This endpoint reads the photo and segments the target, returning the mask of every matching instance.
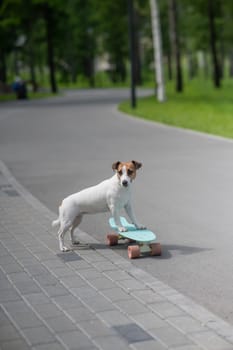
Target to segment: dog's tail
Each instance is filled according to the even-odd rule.
[[[61,219],[60,221],[61,214],[61,210],[62,202],[61,205],[59,207],[59,214],[57,219],[52,222],[52,227],[58,227],[60,225]]]
[[[56,227],[60,225],[60,219],[59,218],[55,220],[52,222],[52,227]]]

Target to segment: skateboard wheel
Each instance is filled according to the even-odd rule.
[[[128,255],[129,259],[131,259],[138,258],[140,255],[140,249],[138,245],[133,245],[135,246],[129,246],[128,249]]]
[[[109,246],[113,246],[118,244],[118,236],[115,234],[108,234],[107,237],[107,243]]]
[[[151,251],[151,255],[154,256],[161,256],[162,252],[161,245],[160,243],[151,243],[150,245]]]

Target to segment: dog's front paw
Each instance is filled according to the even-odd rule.
[[[69,252],[71,249],[65,246],[64,245],[61,249],[62,252]]]
[[[121,226],[119,228],[118,226],[118,231],[121,232],[126,232],[127,230],[125,227]]]

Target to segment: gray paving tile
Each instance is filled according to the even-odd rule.
[[[28,280],[30,281],[24,281],[15,283],[16,288],[17,288],[22,295],[30,294],[33,293],[37,293],[41,292],[41,290],[39,286],[32,280]]]
[[[160,317],[165,318],[176,316],[181,316],[185,315],[184,311],[172,303],[165,301],[161,301],[159,302],[153,303],[149,305],[150,309],[151,309],[159,315]]]
[[[18,271],[20,272],[11,273],[9,277],[9,279],[13,282],[11,283],[23,282],[27,282],[32,280],[29,274],[24,271]]]
[[[12,264],[16,263],[16,261],[9,253],[8,255],[0,256],[0,266],[4,266],[3,267],[8,264]]]
[[[71,276],[65,276],[60,278],[60,280],[64,286],[71,288],[74,288],[84,286],[86,285],[86,283],[80,276],[74,275],[74,273],[73,272]]]
[[[119,336],[105,336],[103,337],[94,338],[99,347],[103,350],[129,350],[129,346],[125,340],[119,338]]]
[[[85,301],[85,300],[95,296],[97,292],[96,289],[93,288],[87,284],[81,287],[75,288],[70,288],[70,290],[72,293],[80,298]]]
[[[118,281],[119,286],[125,289],[126,291],[131,292],[138,290],[144,289],[143,288],[142,283],[133,278],[129,278],[127,279]]]
[[[35,345],[33,348],[33,350],[63,350],[66,348],[62,346],[63,345],[57,342],[52,342],[54,343],[45,344]]]
[[[132,298],[132,296],[131,295],[120,288],[118,287],[117,287],[110,289],[106,289],[102,291],[102,294],[112,301],[113,302],[115,302],[125,300],[131,300]]]
[[[70,293],[67,288],[66,288],[59,282],[58,282],[55,284],[43,286],[43,291],[44,289],[47,294],[51,297],[64,296],[70,294]]]
[[[70,294],[67,295],[54,297],[53,296],[53,300],[61,307],[66,309],[73,308],[78,308],[76,307],[82,306],[82,304],[78,298]]]
[[[114,288],[115,284],[109,279],[104,277],[99,277],[101,278],[91,279],[90,282],[93,286],[99,290],[103,290],[111,288],[111,289]]]
[[[200,346],[196,345],[185,345],[183,346],[179,346],[173,347],[170,349],[175,350],[201,350]]]
[[[59,259],[55,256],[52,258],[48,259],[48,255],[46,260],[45,256],[43,260],[42,259],[42,264],[48,269],[58,267],[62,267],[64,266],[64,262]]]
[[[74,271],[67,266],[62,266],[64,267],[56,267],[52,269],[51,268],[49,269],[53,271],[52,272],[57,278],[68,277],[66,276],[70,277],[74,277]]]
[[[37,262],[37,264],[28,265],[26,268],[26,270],[30,275],[35,276],[48,273],[48,270]]]
[[[136,300],[130,299],[132,300],[124,300],[118,301],[117,300],[116,305],[127,314],[130,315],[134,315],[140,313],[144,313],[149,310],[141,303]]]
[[[46,304],[41,304],[33,305],[33,307],[40,316],[44,319],[50,318],[51,317],[55,317],[61,315],[62,311],[54,304],[52,303],[48,303]]]
[[[207,348],[205,349],[218,350],[232,350],[233,346],[232,344],[230,344],[224,339],[215,333],[211,331],[207,331],[203,332],[197,332],[193,333],[190,335],[194,342],[201,346]]]
[[[48,298],[45,293],[41,292],[38,293],[36,293],[28,294],[24,296],[27,301],[32,305],[45,304],[50,302],[49,296]]]
[[[6,274],[10,274],[15,273],[22,272],[23,270],[22,266],[21,266],[16,262],[14,263],[12,263],[5,265],[2,267],[3,269]]]
[[[69,349],[70,350],[77,350],[77,348],[81,349],[91,348],[93,347],[94,349],[94,345],[89,338],[80,331],[76,330],[77,331],[72,331],[59,334],[59,336]]]
[[[45,274],[41,274],[37,276],[35,276],[35,278],[40,285],[44,287],[44,286],[48,286],[55,285],[60,281],[57,278],[50,273],[43,273]]]
[[[102,278],[102,273],[97,270],[94,268],[87,268],[89,269],[85,269],[81,271],[79,271],[80,276],[81,276],[86,279],[89,280],[100,278]]]
[[[95,319],[96,317],[94,313],[89,310],[85,307],[81,307],[77,308],[72,308],[65,312],[75,321],[73,322],[76,322],[85,321]]]
[[[126,280],[129,279],[129,274],[126,272],[119,269],[118,270],[110,271],[105,271],[104,274],[105,275],[111,279],[111,280],[116,281]]]
[[[130,323],[130,319],[118,310],[109,310],[107,311],[99,312],[98,315],[100,318],[110,326],[116,326]]]
[[[116,336],[116,331],[110,327],[108,327],[105,323],[98,319],[94,318],[95,319],[80,321],[79,320],[78,325],[82,330],[86,331],[91,338],[101,337],[110,336]]]
[[[30,308],[21,297],[20,299],[15,301],[11,301],[4,303],[4,307],[7,311],[8,312],[26,312],[32,309],[30,309]]]
[[[57,333],[70,331],[77,330],[77,327],[74,322],[73,322],[66,316],[62,314],[63,315],[58,316],[54,318],[50,318],[46,320],[46,322],[53,331]]]
[[[10,340],[6,342],[2,342],[1,345],[1,350],[28,350],[30,349],[29,345],[24,341],[26,340],[21,339],[18,339],[14,340]]]
[[[35,345],[51,343],[56,342],[56,340],[55,338],[49,330],[44,326],[38,326],[40,327],[28,328],[24,329],[23,331],[24,335],[30,343],[30,344]]]
[[[132,296],[137,298],[138,299],[143,303],[148,305],[148,304],[165,301],[165,299],[160,295],[154,291],[153,291],[150,289],[144,289],[140,290],[137,290],[133,292],[132,291]]]
[[[42,322],[38,317],[32,310],[27,310],[29,311],[22,311],[17,312],[13,311],[9,312],[12,318],[16,323],[20,329],[33,327],[42,326]]]
[[[158,341],[154,340],[150,340],[148,341],[140,342],[133,344],[133,346],[134,350],[163,350],[167,349],[167,347]],[[172,348],[169,350],[176,350],[175,348],[173,349]],[[187,349],[182,349],[185,350],[189,350]],[[200,350],[199,348],[198,350]]]
[[[185,346],[194,345],[194,343],[183,333],[172,327],[168,325],[168,326],[163,327],[161,328],[151,329],[150,332],[153,336],[157,338],[169,347]]]
[[[9,340],[15,339],[19,339],[21,338],[15,327],[11,324],[6,324],[8,325],[2,325],[0,328],[0,344]]]
[[[2,289],[0,293],[0,303],[4,303],[6,302],[20,300],[21,298],[17,291],[14,289]]]
[[[13,288],[12,284],[9,281],[5,276],[5,275],[3,276],[2,274],[0,281],[0,294],[3,290],[7,290],[8,288],[8,290]],[[1,273],[1,269],[0,271]],[[3,272],[2,273],[3,275]]]
[[[174,326],[182,331],[186,333],[193,332],[201,332],[205,330],[206,330],[205,326],[200,324],[201,323],[197,321],[190,316],[188,315],[183,315],[185,316],[172,317],[168,319],[168,322],[173,326]]]
[[[155,313],[150,312],[146,312],[146,313],[137,314],[133,316],[133,319],[145,329],[149,330],[152,329],[156,328],[165,327],[166,326],[166,322],[159,317],[154,314]]]
[[[99,262],[95,262],[95,268],[100,271],[103,272],[109,271],[113,271],[117,272],[118,270],[118,269],[115,264],[112,263],[108,261],[107,262],[105,261],[101,261]]]
[[[91,310],[95,312],[103,311],[107,310],[111,310],[115,309],[115,306],[103,296],[99,294],[95,294],[97,295],[93,297],[91,297],[85,300],[86,303]]]
[[[88,269],[93,266],[91,264],[84,260],[79,260],[77,261],[69,261],[68,265],[80,272],[83,270]]]
[[[0,306],[0,327],[6,325],[11,325],[11,322],[6,314]]]

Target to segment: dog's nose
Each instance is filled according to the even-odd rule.
[[[128,183],[125,179],[122,183],[123,186],[126,187],[128,186]]]

